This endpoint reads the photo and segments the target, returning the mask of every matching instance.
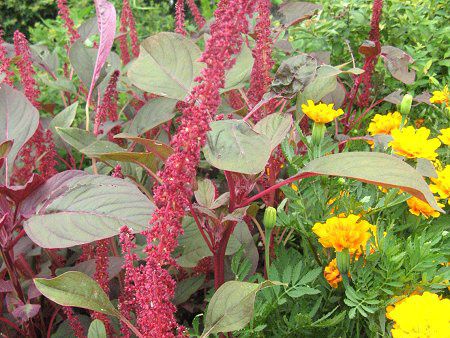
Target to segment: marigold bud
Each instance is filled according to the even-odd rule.
[[[410,113],[412,104],[413,97],[409,94],[406,94],[403,98],[401,102],[400,109],[400,111],[402,115],[407,115]]]
[[[265,209],[265,211],[263,221],[264,225],[266,228],[267,229],[271,229],[276,225],[277,213],[276,209],[273,207],[270,206]]]

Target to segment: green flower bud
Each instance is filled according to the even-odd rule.
[[[326,129],[326,128],[325,124],[321,123],[314,122],[312,130],[312,143],[315,145],[319,145],[324,137]]]
[[[401,102],[400,109],[400,113],[403,115],[407,115],[410,113],[412,104],[413,97],[409,94],[406,94],[403,98]]]
[[[271,229],[276,225],[277,213],[276,209],[274,207],[268,206],[270,207],[266,207],[263,220],[264,225],[266,228],[267,229]]]
[[[348,249],[344,249],[344,250],[340,252],[336,252],[336,261],[338,269],[341,275],[342,276],[347,274],[349,270],[350,264],[350,255]]]

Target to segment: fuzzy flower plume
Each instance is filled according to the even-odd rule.
[[[370,97],[370,91],[372,87],[372,77],[379,54],[381,50],[380,37],[380,29],[379,25],[380,23],[383,5],[383,0],[374,0],[372,8],[371,29],[369,35],[369,39],[373,42],[376,49],[375,53],[370,55],[366,55],[364,66],[363,65],[364,73],[360,76],[362,77],[363,91],[360,96],[358,102],[359,106],[363,107],[368,105]]]
[[[112,74],[107,87],[103,96],[101,104],[97,107],[97,111],[94,122],[94,134],[97,135],[101,133],[100,127],[109,119],[111,121],[117,121],[118,119],[117,108],[118,110],[117,101],[118,95],[117,88],[117,84],[120,73],[117,69]]]
[[[360,220],[360,216],[351,214],[347,217],[334,217],[330,218],[324,223],[316,223],[311,230],[319,237],[319,242],[326,248],[333,248],[339,252],[343,251],[344,249],[348,249],[350,253],[354,253],[359,250],[361,246],[364,247],[366,243],[371,236],[371,232],[373,227],[370,223],[364,220]]]
[[[24,94],[33,105],[37,108],[39,108],[39,104],[37,100],[40,94],[36,81],[34,78],[35,72],[32,64],[31,55],[27,39],[20,31],[15,31],[14,36],[14,44],[15,52],[16,56],[20,57],[17,63],[18,68],[20,73],[21,83],[24,89]]]
[[[75,337],[79,338],[83,338],[85,337],[84,330],[79,320],[73,313],[73,311],[71,307],[63,307],[63,311],[66,316],[73,331]]]
[[[4,82],[5,83],[12,87],[13,85],[13,78],[14,74],[10,69],[10,65],[11,61],[7,56],[7,52],[5,47],[4,46],[5,41],[3,39],[4,32],[0,29],[0,76],[5,73],[5,77],[0,83]]]
[[[109,294],[109,275],[108,271],[109,261],[109,239],[104,239],[96,242],[95,259],[95,264],[96,264],[94,276],[95,281],[97,282],[106,294]],[[92,318],[101,320],[105,325],[107,332],[108,336],[112,336],[113,332],[109,318],[104,314],[97,312],[92,312]]]
[[[195,0],[187,0],[187,4],[190,10],[199,29],[200,29],[204,26],[206,22],[199,10],[196,4],[195,5]]]
[[[21,149],[18,157],[21,163],[21,166],[15,168],[13,176],[13,182],[18,183],[24,183],[30,178],[34,170],[37,169],[42,177],[46,180],[57,173],[56,166],[58,164],[55,158],[57,154],[53,140],[52,134],[50,130],[44,130],[40,123],[35,133]]]
[[[416,130],[413,126],[408,126],[400,130],[398,129],[392,130],[391,134],[394,139],[388,144],[394,150],[395,154],[403,156],[407,158],[423,158],[431,160],[435,160],[438,155],[436,151],[441,144],[438,138],[427,139],[430,135],[430,130],[424,127],[422,127]]]
[[[254,106],[262,99],[264,94],[267,92],[272,80],[270,76],[270,72],[274,64],[272,57],[272,46],[273,42],[271,37],[271,33],[270,24],[271,26],[270,16],[271,0],[257,0],[257,7],[258,17],[255,29],[255,35],[256,45],[252,52],[254,60],[254,64],[251,72],[250,87],[247,96],[252,106]],[[256,122],[263,118],[268,112],[260,108],[253,116],[254,121]]]
[[[70,40],[70,44],[73,44],[80,36],[78,32],[75,28],[74,22],[73,21],[70,17],[70,11],[67,5],[67,1],[65,0],[57,0],[58,12],[59,15],[64,22],[64,24],[67,30]]]
[[[407,298],[399,301],[389,313],[389,318],[395,322],[391,333],[394,338],[419,337],[444,338],[449,337],[450,319],[450,300],[445,298],[441,298],[436,294],[425,292],[421,295],[412,295]]]
[[[184,27],[185,21],[184,0],[177,0],[176,4],[175,5],[175,32],[180,34],[184,36],[186,36],[187,33]]]
[[[211,36],[200,59],[206,66],[197,80],[199,84],[192,90],[185,103],[177,132],[171,142],[174,152],[167,160],[164,169],[160,174],[163,183],[154,190],[154,200],[157,207],[151,220],[152,228],[142,233],[147,237],[146,266],[139,270],[134,279],[134,296],[136,303],[135,310],[139,329],[145,337],[169,337],[182,336],[184,328],[178,325],[174,316],[176,308],[171,302],[175,288],[175,282],[165,267],[176,264],[170,254],[177,247],[177,238],[182,231],[181,220],[185,213],[192,195],[192,183],[196,175],[196,168],[200,159],[200,151],[206,141],[206,134],[209,129],[209,124],[221,103],[220,88],[224,87],[225,72],[234,65],[233,55],[239,53],[242,42],[242,33],[246,33],[248,28],[247,16],[251,10],[252,0],[221,0],[215,13],[216,20],[211,26]]]
[[[124,65],[130,61],[130,56],[128,44],[127,33],[129,32],[131,43],[132,54],[136,57],[139,55],[139,43],[138,38],[135,21],[130,5],[128,0],[123,0],[122,11],[120,21],[120,31],[123,35],[119,39],[120,50],[121,54],[121,58]]]

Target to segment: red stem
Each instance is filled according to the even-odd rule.
[[[201,223],[191,203],[190,202],[189,208],[190,206],[190,211],[193,217],[202,236],[208,247],[213,254],[214,252],[214,250],[210,240],[209,240],[204,231]]]
[[[216,290],[224,283],[224,264],[227,245],[231,235],[233,232],[237,222],[229,223],[227,221],[227,227],[224,232],[217,248],[214,253],[214,286]]]
[[[15,324],[9,320],[3,317],[0,317],[0,321],[5,323],[11,327],[19,333],[22,337],[26,337],[26,333],[22,330]]]

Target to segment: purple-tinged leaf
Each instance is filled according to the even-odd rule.
[[[99,47],[92,78],[88,93],[87,101],[90,101],[93,89],[96,82],[111,50],[114,40],[116,28],[116,11],[113,4],[105,0],[95,0],[95,4],[98,27],[100,38]]]
[[[413,58],[409,55],[400,49],[392,46],[381,46],[381,55],[383,58],[387,68],[394,78],[395,78],[406,84],[412,84],[415,79],[415,70],[408,71],[408,65],[414,62]]]
[[[317,11],[322,9],[322,5],[306,2],[289,2],[281,5],[278,11],[285,17],[281,20],[286,27],[289,27],[307,19],[311,18]]]
[[[14,142],[6,158],[5,163],[8,178],[12,172],[14,159],[15,159],[22,146],[28,141],[37,129],[39,121],[39,112],[24,95],[24,94],[3,83],[0,86],[0,142],[7,140],[13,140]]]
[[[22,322],[24,322],[32,318],[37,315],[39,311],[41,306],[38,304],[24,304],[26,305],[21,305],[16,308],[12,313],[13,316],[17,319]]]
[[[27,296],[28,300],[30,300],[38,297],[42,295],[42,294],[37,288],[34,283],[31,283],[28,289]]]
[[[4,185],[0,185],[0,193],[4,194],[17,204],[24,200],[26,198],[41,185],[46,181],[40,176],[36,174],[33,174],[26,183],[25,185],[21,186],[12,186],[8,187]]]
[[[14,287],[11,281],[9,280],[0,280],[0,293],[5,293],[12,292],[14,289]]]
[[[39,211],[38,206],[43,206],[49,203],[54,199],[61,195],[69,188],[68,186],[71,180],[81,176],[88,175],[87,173],[79,170],[69,170],[57,174],[52,177],[31,194],[21,203],[19,211],[25,218],[28,218]]]

